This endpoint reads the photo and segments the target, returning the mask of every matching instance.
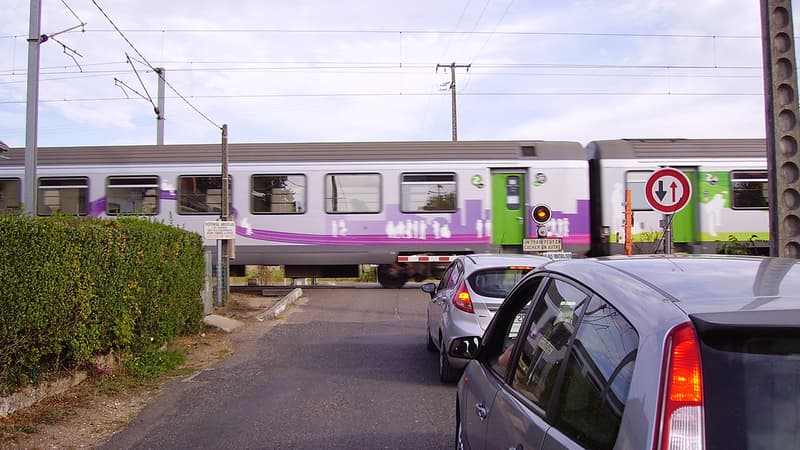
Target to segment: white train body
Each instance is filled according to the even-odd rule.
[[[278,144],[230,144],[228,149],[232,216],[236,229],[234,265],[282,265],[294,276],[327,276],[351,274],[358,264],[378,264],[384,285],[396,286],[408,279],[431,276],[431,264],[419,265],[400,263],[398,257],[420,255],[447,255],[492,251],[521,251],[524,240],[537,237],[530,210],[537,204],[548,204],[554,215],[548,226],[548,237],[561,239],[564,250],[583,253],[589,248],[589,198],[586,158],[579,143],[488,141],[484,142],[419,142]],[[37,213],[45,216],[60,211],[72,214],[102,217],[142,215],[203,234],[204,223],[218,219],[222,203],[220,145],[147,146],[40,148],[37,171]],[[0,164],[0,210],[21,210],[24,196],[24,149],[12,149]],[[207,248],[215,249],[216,240],[205,240]]]
[[[768,181],[764,139],[724,139],[702,140],[670,139],[593,141],[587,147],[590,166],[593,211],[601,213],[593,217],[593,254],[610,254],[621,253],[626,237],[624,225],[625,189],[631,189],[633,217],[630,239],[641,253],[654,253],[658,251],[665,218],[671,221],[675,250],[694,253],[717,253],[721,245],[732,241],[767,251],[769,238]],[[664,167],[676,168],[685,174],[691,185],[691,195],[687,205],[670,217],[653,210],[646,201],[644,187],[651,174]]]
[[[627,139],[590,142],[585,149],[577,142],[540,141],[400,142],[280,144],[232,144],[228,147],[232,218],[235,223],[235,267],[252,264],[285,266],[288,276],[353,276],[360,264],[378,264],[379,279],[386,286],[400,286],[407,280],[432,276],[456,254],[496,251],[523,252],[530,243],[542,244],[532,212],[537,205],[545,204],[553,211],[544,236],[574,256],[623,254],[625,239],[631,239],[636,253],[660,252],[663,214],[654,211],[645,201],[644,184],[653,172],[664,167],[678,168],[690,179],[692,195],[686,207],[671,216],[675,252],[716,253],[723,242],[745,243],[749,250],[768,248],[769,226],[766,158],[763,139]],[[203,234],[204,224],[219,218],[221,204],[221,147],[217,145],[171,145],[159,146],[73,147],[39,149],[36,186],[38,215],[49,215],[61,211],[72,214],[102,217],[142,215]],[[25,186],[24,149],[11,149],[0,162],[0,211],[21,211]],[[633,217],[630,237],[624,227],[625,190],[631,189]],[[217,241],[206,238],[205,245],[214,250]]]

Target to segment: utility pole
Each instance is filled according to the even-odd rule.
[[[766,128],[766,151],[769,183],[768,190],[770,245],[770,255],[800,259],[800,125],[798,121],[798,82],[792,16],[791,0],[761,0],[762,43]]]
[[[40,60],[40,45],[42,41],[42,36],[40,32],[41,22],[41,0],[30,0],[30,19],[28,43],[28,63],[26,117],[26,134],[25,157],[24,209],[25,215],[35,216],[37,211],[36,205],[38,193],[36,175],[38,145],[37,141],[38,129],[39,68]]]
[[[234,244],[230,240],[224,239],[217,239],[217,297],[216,295],[217,306],[226,306],[229,295],[229,270],[230,250]],[[220,222],[227,222],[230,216],[229,199],[229,188],[228,149],[228,133],[227,124],[222,124],[222,130],[221,157],[221,189]]]
[[[452,141],[457,141],[457,119],[456,96],[456,89],[455,68],[464,68],[468,71],[472,64],[462,65],[458,65],[454,62],[450,64],[436,64],[437,73],[440,67],[448,68],[449,66],[451,73],[451,81],[450,86],[452,107],[451,105],[452,123]]]
[[[156,110],[157,118],[157,145],[162,146],[164,143],[164,118],[165,96],[165,68],[155,68],[155,72],[158,76],[158,85],[157,92],[158,96],[157,111]]]

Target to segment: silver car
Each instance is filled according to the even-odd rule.
[[[473,254],[459,256],[448,266],[439,284],[429,283],[423,284],[420,288],[431,296],[427,309],[427,349],[432,352],[439,351],[439,374],[442,382],[451,383],[457,381],[467,361],[462,358],[455,358],[447,355],[453,338],[481,335],[487,326],[506,295],[521,277],[535,267],[550,261],[548,258],[530,255],[510,254]]]
[[[456,403],[456,448],[595,449],[797,449],[800,436],[800,262],[794,259],[722,256],[648,256],[555,261],[541,266],[522,279],[509,294],[482,337],[461,338],[452,342],[450,355],[471,359],[458,385]]]

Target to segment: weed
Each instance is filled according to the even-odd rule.
[[[758,238],[756,235],[752,235],[748,241],[739,241],[734,235],[729,235],[728,240],[725,242],[717,241],[717,253],[722,254],[744,255],[753,254],[753,250],[755,247],[754,239]]]
[[[154,350],[131,356],[125,359],[124,364],[125,370],[133,376],[144,378],[153,378],[163,374],[177,367],[186,360],[186,353],[181,350],[154,351]]]

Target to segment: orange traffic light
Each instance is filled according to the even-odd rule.
[[[548,206],[540,204],[540,205],[535,206],[532,212],[532,217],[534,221],[538,224],[544,224],[548,222],[551,218],[552,213],[550,208]]]

